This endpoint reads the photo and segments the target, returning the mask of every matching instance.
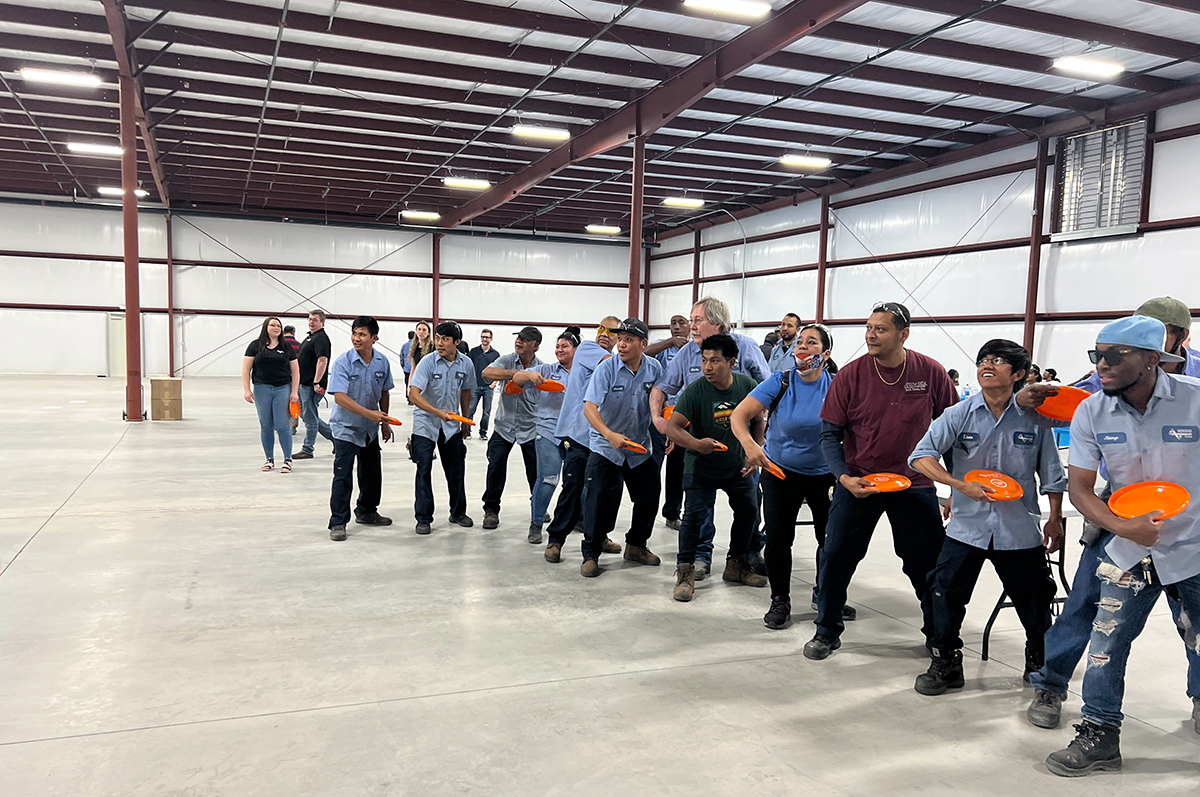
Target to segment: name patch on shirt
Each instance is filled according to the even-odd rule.
[[[1036,435],[1032,433],[1018,431],[1013,433],[1013,441],[1016,446],[1034,446],[1036,443]]]
[[[625,385],[614,385],[611,389],[612,392],[621,392],[625,390]]]
[[[1127,442],[1127,435],[1123,432],[1113,432],[1103,433],[1097,434],[1097,441],[1100,445],[1121,444]]]
[[[1200,427],[1194,426],[1170,425],[1162,427],[1162,438],[1164,442],[1171,443],[1194,443],[1200,440]]]
[[[964,432],[959,434],[958,439],[960,443],[978,443],[980,439],[980,435],[978,433],[970,432]]]
[[[692,366],[690,367],[689,368],[689,372],[692,373],[699,373],[702,369],[698,366]]]
[[[376,379],[382,379],[385,377],[386,373],[383,371],[376,371],[374,375]]]

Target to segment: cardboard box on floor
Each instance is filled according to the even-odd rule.
[[[183,420],[182,401],[182,379],[178,378],[158,377],[151,377],[150,420]]]

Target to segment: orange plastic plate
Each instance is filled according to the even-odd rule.
[[[401,426],[403,422],[393,417],[389,416],[385,416],[385,420],[389,425],[396,426]]]
[[[1162,481],[1148,481],[1129,485],[1115,492],[1110,498],[1108,504],[1113,513],[1124,518],[1134,518],[1151,512],[1162,511],[1162,519],[1173,517],[1184,511],[1190,502],[1190,493],[1178,484]]]
[[[1046,398],[1043,403],[1036,409],[1040,414],[1055,420],[1070,421],[1081,403],[1088,398],[1091,394],[1084,390],[1069,386],[1059,386],[1057,394]]]
[[[638,453],[647,453],[647,449],[643,446],[631,440],[626,439],[621,447],[628,450]]]
[[[449,416],[449,420],[456,421],[472,426],[476,425],[475,422],[463,416],[456,414],[451,413]]]
[[[873,483],[876,489],[882,492],[896,492],[905,490],[911,487],[911,480],[900,474],[884,472],[865,475],[863,478]]]
[[[786,476],[783,470],[776,464],[768,460],[768,464],[764,469],[772,475],[781,480],[785,480]]]
[[[1008,501],[1020,499],[1023,495],[1023,489],[1017,481],[1000,472],[985,470],[976,470],[966,473],[964,481],[978,483],[993,489],[992,497],[1001,501]]]
[[[564,384],[555,380],[545,380],[542,384],[537,385],[537,389],[544,392],[553,393],[560,393],[565,391],[566,387]]]
[[[523,392],[523,388],[519,385],[514,382],[516,381],[509,380],[505,385],[504,392],[509,395],[518,395]]]

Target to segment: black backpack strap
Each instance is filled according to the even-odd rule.
[[[775,413],[782,398],[789,388],[790,382],[790,376],[793,370],[789,369],[783,373],[780,391],[772,401],[768,409],[767,426],[769,427],[771,418]]]

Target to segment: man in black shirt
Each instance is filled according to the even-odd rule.
[[[491,348],[493,333],[489,328],[481,331],[480,345],[469,351],[468,355],[474,364],[476,372],[476,383],[473,387],[469,415],[473,419],[481,397],[484,405],[483,417],[479,427],[481,440],[486,440],[489,426],[489,419],[492,413],[493,394],[494,384],[483,379],[483,371],[500,357],[500,353]],[[470,437],[469,426],[465,436]]]
[[[312,459],[317,433],[332,442],[333,438],[329,425],[319,417],[318,405],[325,394],[328,382],[328,369],[331,356],[331,343],[324,329],[326,313],[319,309],[310,310],[308,322],[309,334],[300,346],[298,355],[300,378],[299,394],[301,406],[301,417],[304,422],[306,434],[300,451],[296,453],[295,459]]]

